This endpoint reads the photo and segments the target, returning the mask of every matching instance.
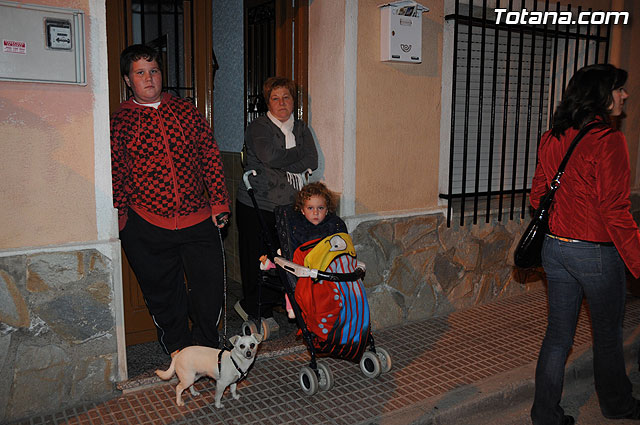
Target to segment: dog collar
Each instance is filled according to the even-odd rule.
[[[242,380],[246,377],[247,373],[248,372],[243,372],[238,365],[231,355],[230,354],[230,359],[236,369],[240,374],[240,376],[236,382],[238,382]],[[221,369],[222,355],[225,351],[230,351],[225,349],[226,350],[220,350],[218,356],[218,368],[219,374],[221,373]]]

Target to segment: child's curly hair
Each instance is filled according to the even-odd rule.
[[[305,202],[313,196],[319,196],[324,198],[326,203],[328,213],[335,213],[337,206],[336,195],[330,190],[327,187],[323,182],[314,182],[306,185],[297,193],[294,206],[294,210],[301,211],[304,207]]]

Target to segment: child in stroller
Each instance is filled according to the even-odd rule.
[[[369,308],[361,278],[364,272],[362,263],[359,270],[353,245],[344,222],[335,214],[336,206],[336,197],[321,181],[305,185],[298,193],[293,208],[276,211],[276,216],[285,218],[276,222],[281,238],[281,244],[287,251],[283,253],[285,258],[291,259],[293,263],[308,269],[317,269],[342,276],[338,279],[304,276],[293,273],[287,275],[290,284],[294,289],[296,302],[300,308],[304,322],[314,336],[313,343],[320,353],[348,359],[358,358],[366,347],[370,333]]]
[[[391,369],[391,357],[387,351],[374,345],[374,339],[370,329],[369,310],[363,283],[364,265],[356,260],[355,249],[343,221],[335,215],[335,196],[321,182],[305,185],[298,195],[296,205],[276,208],[274,212],[281,253],[269,252],[269,258],[277,265],[276,270],[290,299],[296,320],[311,357],[309,366],[302,366],[299,377],[300,384],[305,395],[313,395],[317,390],[327,391],[333,386],[333,375],[327,363],[316,361],[316,354],[358,362],[365,376],[374,378]],[[252,190],[249,179],[253,171],[247,170],[243,179],[251,196]]]
[[[332,193],[323,182],[315,182],[305,185],[298,193],[293,208],[294,213],[289,213],[289,239],[285,245],[288,245],[289,254],[294,253],[298,247],[306,242],[323,238],[338,233],[347,233],[347,229],[343,220],[335,214],[336,208],[336,196]],[[266,270],[276,267],[268,259],[266,255],[260,257],[261,269]],[[285,293],[286,307],[289,318],[293,319],[295,317],[288,297]],[[285,254],[289,259],[294,256]],[[291,282],[295,288],[295,280]]]
[[[299,246],[308,241],[325,237],[337,233],[347,233],[347,229],[343,220],[335,214],[336,208],[336,197],[322,182],[314,182],[306,185],[298,192],[294,206],[294,211],[300,211],[300,215],[293,215],[291,218],[291,248],[294,252]]]

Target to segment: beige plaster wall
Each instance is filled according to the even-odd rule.
[[[0,250],[97,240],[94,164],[93,94],[91,73],[92,47],[89,36],[92,26],[88,0],[63,0],[55,1],[33,0],[28,3],[84,10],[87,60],[87,86],[56,84],[9,82],[0,82],[0,139],[2,143],[2,154],[0,158],[1,189],[0,194]],[[104,16],[99,17],[104,23]]]
[[[424,61],[420,64],[389,63],[380,61],[380,12],[378,6],[381,2],[377,0],[359,0],[358,6],[357,120],[356,183],[356,214],[362,214],[422,208],[437,207],[438,162],[440,138],[442,43],[443,16],[444,10],[442,1],[429,3],[430,12],[423,14],[422,49]]]
[[[619,25],[612,34],[614,41],[611,51],[611,63],[629,71],[629,77],[626,85],[626,89],[630,96],[626,102],[625,110],[627,117],[623,122],[623,130],[629,146],[631,170],[631,184],[633,188],[640,188],[640,175],[638,171],[640,166],[640,156],[639,152],[640,140],[640,57],[637,53],[640,49],[640,2],[629,0],[613,0],[611,10],[625,10],[631,13],[631,25]]]
[[[314,178],[322,178],[331,190],[342,192],[343,169],[342,171],[344,127],[344,80],[345,2],[312,1],[309,7],[309,105],[310,115],[309,123],[317,138],[320,154],[320,166]]]
[[[357,118],[356,193],[356,214],[380,213],[403,210],[437,208],[438,194],[441,101],[442,38],[445,0],[428,2],[429,12],[423,15],[422,64],[385,63],[379,60],[380,2],[376,0],[358,0]],[[635,17],[640,17],[640,3],[629,0],[588,0],[566,1],[562,4],[582,5],[583,9],[629,11],[632,23],[618,26],[612,37],[611,62],[627,69],[631,75],[627,87],[631,95],[627,105],[627,118],[623,128],[629,142],[631,167],[633,171],[632,185],[640,186],[639,177],[635,170],[640,164],[638,149],[640,137],[640,78],[638,74],[640,59],[636,53],[640,47],[640,24],[633,25]]]

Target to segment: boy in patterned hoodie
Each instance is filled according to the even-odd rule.
[[[134,96],[123,103],[111,118],[112,169],[114,206],[118,209],[120,236],[125,253],[140,285],[147,306],[157,328],[158,339],[165,352],[173,354],[183,347],[194,344],[219,347],[218,324],[221,316],[223,296],[223,256],[221,239],[218,229],[224,226],[229,212],[229,197],[225,184],[220,154],[209,125],[191,102],[162,92],[161,56],[155,49],[141,45],[132,45],[123,51],[120,58],[121,74]],[[189,330],[189,317],[193,328]]]

